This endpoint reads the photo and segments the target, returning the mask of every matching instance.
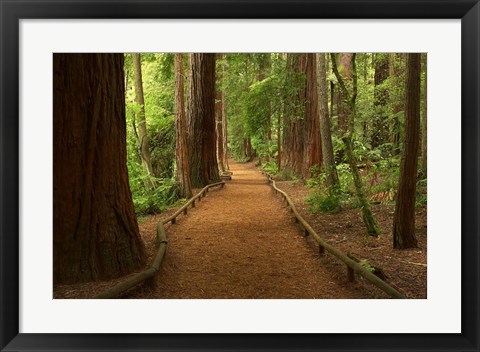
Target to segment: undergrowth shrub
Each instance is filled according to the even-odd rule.
[[[308,207],[309,211],[334,214],[339,212],[342,208],[342,193],[340,189],[336,188],[330,190],[318,189],[310,196],[306,198],[306,201],[309,206]]]

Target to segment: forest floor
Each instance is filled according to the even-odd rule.
[[[163,264],[153,286],[144,285],[130,290],[122,298],[255,298],[259,299],[276,298],[389,298],[386,294],[361,278],[352,283],[348,282],[345,265],[329,254],[318,256],[318,247],[310,237],[305,238],[280,196],[275,195],[265,176],[251,163],[230,163],[232,178],[223,189],[211,189],[197,206],[189,210],[188,215],[179,217],[175,225],[166,225],[166,234],[169,242]],[[384,234],[377,239],[365,239],[362,221],[357,209],[346,209],[335,215],[312,213],[308,210],[304,200],[312,190],[297,182],[283,181],[276,184],[289,194],[304,217],[324,240],[346,253],[350,252],[374,265],[382,267],[387,277],[387,282],[409,298],[426,298],[426,228],[426,209],[420,209],[418,214],[419,248],[415,250],[397,251],[391,249],[391,233],[392,209],[382,205],[374,206],[373,211]],[[124,278],[106,282],[61,286],[54,288],[54,298],[81,298],[90,297]],[[168,212],[143,218],[139,223],[141,235],[145,242],[150,264],[155,252],[156,226],[160,220],[168,216],[176,210],[171,208]]]

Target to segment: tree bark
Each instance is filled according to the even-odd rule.
[[[420,85],[421,63],[421,54],[413,53],[409,53],[407,59],[407,89],[405,113],[405,122],[404,145],[400,169],[400,175],[393,227],[393,247],[398,249],[413,248],[417,247],[417,241],[415,235],[415,204],[419,138],[420,108]]]
[[[175,54],[175,105],[175,116],[176,138],[176,177],[179,187],[179,196],[182,198],[188,198],[192,197],[192,194],[190,178],[190,171],[188,155],[188,151],[186,119],[184,101],[184,79],[185,79],[183,71],[183,54]]]
[[[331,126],[328,108],[328,96],[326,76],[326,65],[325,54],[321,53],[317,54],[318,76],[318,98],[320,129],[320,134],[322,146],[323,166],[326,173],[326,182],[328,187],[339,187],[339,180],[335,162],[331,132]]]
[[[299,176],[303,176],[304,154],[304,132],[305,94],[305,80],[303,76],[305,71],[306,63],[306,54],[295,54],[287,53],[287,60],[288,80],[295,90],[293,93],[289,93],[285,98],[286,101],[285,108],[283,142],[283,164],[285,169]]]
[[[318,104],[317,75],[316,54],[305,54],[305,112],[304,117],[305,121],[304,125],[305,129],[304,134],[305,137],[303,175],[305,177],[310,177],[313,175],[312,168],[317,168],[318,173],[320,170],[322,159],[322,153],[321,138]]]
[[[139,147],[141,159],[149,177],[149,185],[154,186],[153,176],[154,176],[152,167],[151,163],[149,143],[146,124],[145,106],[144,100],[142,76],[141,65],[141,58],[139,53],[133,53],[132,55],[134,67],[135,85],[136,102],[140,105],[140,110],[137,121],[138,125],[139,141]]]
[[[207,184],[220,181],[219,173],[216,155],[215,111],[215,54],[205,53],[194,53],[190,55],[189,96],[188,121],[189,144],[190,174],[192,187],[197,188],[203,187]]]
[[[423,85],[423,99],[424,105],[423,103],[422,120],[422,140],[421,144],[422,156],[422,173],[424,178],[427,178],[427,54],[422,54],[423,58],[424,73],[425,75]]]
[[[53,215],[53,283],[73,283],[112,278],[127,274],[142,267],[145,259],[144,246],[140,236],[128,181],[126,154],[126,132],[123,54],[54,54],[53,59]]]
[[[347,133],[349,122],[351,118],[350,103],[345,101],[349,100],[342,89],[337,90],[338,128],[338,133],[340,137]],[[354,54],[350,53],[343,53],[336,56],[331,56],[332,60],[332,67],[337,67],[342,73],[343,80],[346,85],[350,85],[352,80],[352,63]],[[333,61],[333,60],[335,60],[335,66]]]

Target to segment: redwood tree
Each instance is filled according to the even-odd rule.
[[[297,175],[303,175],[304,165],[304,121],[305,93],[305,79],[304,75],[306,64],[306,54],[295,54],[287,53],[287,84],[289,85],[285,99],[285,108],[283,128],[283,150],[282,154],[283,160],[283,168]]]
[[[415,206],[416,184],[419,142],[420,106],[420,85],[421,63],[421,54],[415,53],[410,53],[407,58],[407,73],[405,119],[404,148],[401,161],[400,170],[400,175],[393,227],[393,247],[398,249],[413,248],[417,247],[417,241],[415,235]]]
[[[190,178],[190,172],[188,154],[187,131],[184,98],[184,84],[183,61],[183,54],[175,54],[174,62],[175,70],[175,118],[176,140],[176,177],[179,187],[179,195],[183,198],[190,198],[192,194]]]
[[[72,283],[111,278],[127,274],[142,266],[145,258],[143,242],[140,237],[129,186],[126,159],[126,132],[123,54],[54,54],[53,63],[53,250],[53,269],[54,283]]]
[[[318,78],[318,102],[319,110],[320,132],[323,160],[323,167],[326,173],[326,182],[328,187],[339,186],[339,180],[335,162],[334,155],[331,131],[331,126],[328,107],[328,96],[326,76],[326,63],[325,54],[319,53],[317,56]]]
[[[200,188],[210,183],[219,181],[220,179],[216,155],[215,100],[215,54],[209,53],[194,53],[190,55],[189,66],[190,66],[189,75],[189,83],[188,85],[189,93],[187,117],[188,121],[189,158],[190,164],[190,174],[192,187]]]
[[[304,134],[304,156],[303,175],[307,177],[312,175],[310,171],[312,167],[317,166],[319,172],[322,160],[322,148],[320,138],[320,134],[318,102],[317,79],[316,54],[305,54],[305,98],[304,117],[305,121],[304,126],[305,129]]]

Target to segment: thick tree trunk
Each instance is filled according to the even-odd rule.
[[[366,197],[363,183],[357,165],[357,161],[353,152],[353,138],[355,123],[356,111],[357,81],[357,74],[355,58],[356,54],[342,54],[340,61],[342,65],[343,79],[338,69],[334,55],[331,53],[334,73],[337,78],[341,93],[344,99],[342,99],[343,105],[348,105],[348,107],[342,107],[344,112],[348,112],[345,130],[342,139],[345,147],[345,151],[347,158],[353,177],[357,197],[361,206],[363,216],[363,220],[367,230],[368,235],[373,236],[378,236],[380,231],[371,211],[370,205]],[[351,78],[352,91],[349,92],[345,83],[345,78]]]
[[[153,175],[153,171],[152,167],[151,162],[148,137],[146,123],[146,118],[144,104],[144,99],[142,78],[141,63],[141,58],[139,53],[132,54],[134,69],[136,102],[140,105],[140,109],[137,120],[138,126],[139,149],[142,162],[148,174],[149,178],[149,182],[151,186],[154,186]]]
[[[303,76],[306,66],[306,54],[289,54],[287,56],[287,68],[289,71],[289,81],[296,86],[297,92],[286,97],[287,101],[284,123],[283,144],[284,168],[299,176],[303,175],[304,139],[304,126],[305,122],[304,118],[305,110],[305,80]]]
[[[184,85],[183,62],[183,54],[175,54],[175,117],[176,139],[176,177],[179,187],[179,196],[182,198],[188,198],[192,197],[192,194],[190,178],[190,171],[188,155],[187,130],[187,126],[184,102]]]
[[[316,55],[314,54],[306,54],[305,57],[306,62],[305,69],[305,75],[306,79],[305,86],[305,112],[304,116],[305,122],[304,127],[305,125],[304,137],[305,135],[303,177],[310,177],[313,175],[311,171],[316,167],[318,173],[320,171],[322,160],[322,152],[320,126],[318,104],[317,78]]]
[[[387,91],[381,87],[382,83],[389,77],[389,67],[388,54],[376,53],[374,61],[375,72],[374,75],[374,109],[375,114],[373,118],[373,124],[371,140],[371,144],[372,148],[376,148],[386,142],[388,138],[388,125],[385,121],[387,117],[384,110],[388,97]]]
[[[140,237],[129,185],[126,158],[126,132],[123,54],[54,54],[53,67],[53,217],[53,269],[54,283],[73,283],[112,278],[127,274],[142,267],[145,258],[143,242]]]
[[[350,105],[346,100],[348,99],[342,89],[338,89],[337,92],[338,124],[338,132],[339,136],[343,136],[347,132],[350,119],[351,116]],[[332,62],[334,59],[338,67],[338,68],[342,74],[343,80],[347,83],[352,81],[352,69],[353,53],[343,53],[336,56],[336,61],[332,56]]]
[[[328,108],[328,96],[326,76],[326,65],[325,54],[317,54],[318,78],[318,101],[320,125],[320,134],[322,146],[323,164],[326,174],[326,182],[328,187],[339,187],[339,180],[334,157],[333,146],[331,132],[331,126]]]
[[[220,180],[216,154],[215,111],[215,54],[195,53],[190,56],[189,95],[188,122],[189,140],[189,156],[191,173],[190,174],[192,187],[196,188],[200,188],[210,183],[217,182]]]
[[[393,247],[398,249],[413,248],[417,247],[417,241],[415,235],[415,204],[419,138],[420,108],[420,85],[421,63],[421,54],[408,54],[407,73],[407,89],[405,113],[405,123],[404,146],[400,169],[400,178],[393,225]]]
[[[425,74],[423,88],[423,99],[424,105],[423,103],[422,120],[422,139],[421,143],[422,157],[422,173],[424,178],[428,177],[427,176],[427,54],[422,54],[423,58],[424,74]]]

